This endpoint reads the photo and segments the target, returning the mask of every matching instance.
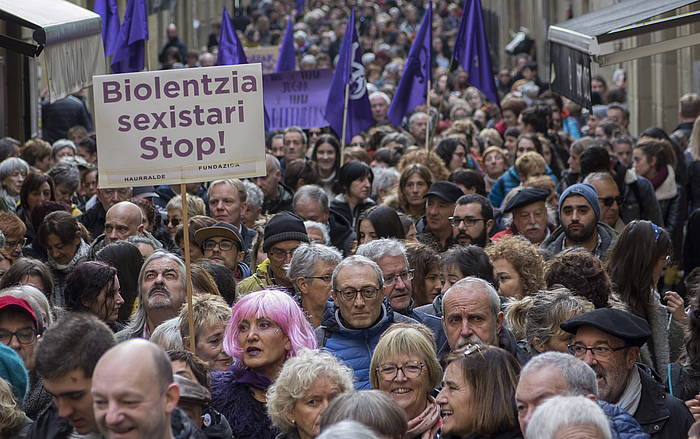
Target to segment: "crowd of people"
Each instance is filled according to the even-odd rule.
[[[344,145],[329,127],[287,129],[266,133],[266,175],[245,180],[234,178],[181,186],[98,188],[98,139],[79,95],[44,107],[43,137],[0,142],[0,438],[92,438],[419,439],[700,438],[700,393],[700,234],[700,96],[688,93],[679,100],[679,126],[669,133],[658,127],[630,134],[624,75],[611,82],[597,75],[592,82],[594,107],[589,111],[554,93],[538,77],[534,54],[520,53],[495,75],[501,106],[487,100],[449,60],[462,9],[456,1],[434,2],[433,85],[427,105],[419,106],[396,127],[386,117],[423,9],[416,1],[359,2],[356,13],[374,125]],[[293,2],[263,0],[235,13],[233,20],[247,45],[278,44],[288,14],[294,14],[294,37],[300,69],[332,67],[350,10],[332,1],[308,0],[304,15],[292,12]],[[201,55],[186,48],[171,25],[161,59],[164,68],[196,68],[216,59],[216,37]],[[189,254],[193,298],[188,307],[184,251]]]

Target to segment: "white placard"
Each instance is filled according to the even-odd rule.
[[[99,188],[203,182],[224,178],[265,176],[265,154],[262,68],[259,64],[252,64],[181,69],[98,76],[94,77],[95,114],[98,152]]]

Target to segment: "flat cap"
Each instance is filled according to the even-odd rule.
[[[509,201],[503,210],[504,213],[509,213],[515,209],[529,205],[536,202],[544,202],[549,195],[549,191],[543,189],[527,187],[521,190]]]
[[[460,188],[455,184],[451,182],[445,181],[438,181],[433,183],[430,187],[428,191],[423,197],[424,198],[431,196],[436,196],[440,198],[449,203],[454,203],[464,194]]]
[[[588,326],[596,328],[604,332],[619,338],[625,341],[626,345],[641,347],[651,335],[651,330],[646,320],[631,313],[622,310],[610,308],[601,308],[579,315],[560,324],[561,329],[569,333],[575,334],[580,327]]]

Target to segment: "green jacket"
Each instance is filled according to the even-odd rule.
[[[265,289],[274,285],[271,278],[269,268],[270,262],[269,258],[258,265],[255,273],[239,282],[236,289],[236,301],[242,296],[248,293]]]

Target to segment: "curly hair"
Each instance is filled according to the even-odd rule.
[[[585,251],[568,253],[552,259],[545,266],[545,280],[548,289],[556,285],[564,286],[574,294],[587,299],[592,302],[595,309],[608,307],[611,293],[611,282],[602,262],[596,257]]]
[[[402,158],[397,166],[397,171],[402,172],[412,164],[421,164],[427,167],[430,171],[433,177],[433,181],[443,181],[448,179],[450,173],[446,167],[443,161],[436,153],[423,149],[407,152]]]
[[[532,295],[544,287],[544,260],[537,247],[521,236],[508,236],[499,240],[486,248],[486,252],[492,263],[499,259],[504,259],[510,263],[518,273],[520,277],[523,296],[527,296]]]

